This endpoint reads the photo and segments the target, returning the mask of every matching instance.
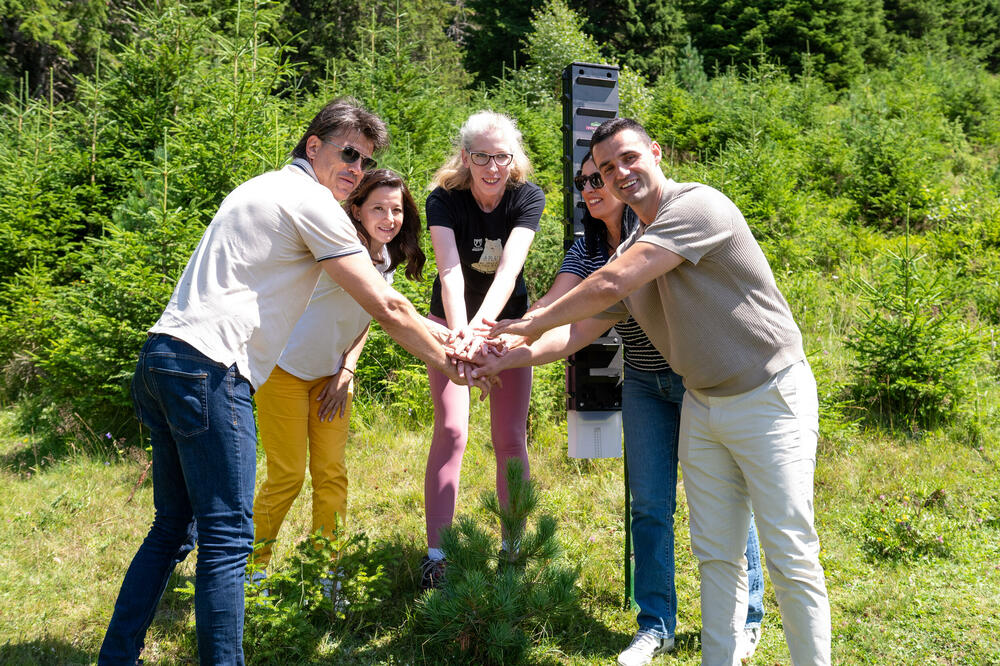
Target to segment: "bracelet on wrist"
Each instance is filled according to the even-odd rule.
[[[353,376],[355,376],[355,371],[343,365],[341,369],[342,373],[344,371],[348,372]]]

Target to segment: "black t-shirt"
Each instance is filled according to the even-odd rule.
[[[536,232],[540,229],[540,219],[545,203],[544,193],[537,185],[527,183],[515,189],[507,189],[495,210],[484,213],[475,200],[470,190],[448,190],[438,187],[426,199],[427,226],[441,226],[449,228],[454,232],[464,280],[467,318],[475,315],[492,283],[505,244],[512,229],[523,226]],[[528,306],[528,296],[522,270],[517,276],[511,297],[498,315],[498,319],[522,317]],[[430,309],[431,314],[445,319],[439,275],[434,281]]]

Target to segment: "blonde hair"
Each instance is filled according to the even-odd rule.
[[[431,188],[441,187],[447,190],[455,190],[470,189],[471,175],[469,168],[462,164],[462,151],[470,151],[475,140],[483,135],[494,132],[499,133],[509,145],[513,157],[506,186],[509,190],[525,184],[532,171],[532,167],[523,147],[521,132],[517,129],[515,121],[507,115],[491,111],[482,110],[469,117],[460,129],[457,144],[453,152],[435,174],[431,183]]]

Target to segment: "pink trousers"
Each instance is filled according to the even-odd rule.
[[[428,545],[434,549],[440,546],[440,530],[452,522],[455,511],[462,460],[468,437],[470,405],[470,388],[451,383],[443,373],[428,369],[430,387],[435,413],[433,434],[425,475],[425,508]],[[497,491],[501,502],[506,502],[508,498],[505,474],[507,460],[515,456],[523,461],[525,478],[529,471],[526,438],[532,376],[532,368],[516,368],[501,372],[502,388],[494,388],[490,393],[491,434],[496,461],[496,477]]]

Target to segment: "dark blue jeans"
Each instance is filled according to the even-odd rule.
[[[626,366],[622,397],[622,411],[624,438],[631,496],[631,526],[635,561],[634,600],[640,608],[637,621],[640,628],[653,631],[662,636],[673,636],[676,628],[677,603],[675,586],[674,531],[678,461],[678,440],[681,408],[684,391],[681,377],[672,371],[644,372]],[[749,582],[749,604],[746,626],[759,625],[764,615],[763,602],[764,583],[755,524],[751,519],[746,552]]]
[[[195,618],[201,664],[243,664],[244,569],[253,539],[252,509],[256,461],[256,432],[252,410],[250,384],[235,370],[214,362],[186,343],[164,335],[150,335],[141,352],[131,390],[138,418],[149,429],[152,448],[153,497],[155,513],[151,529],[133,559],[122,584],[98,660],[99,664],[135,664],[143,647],[144,638],[174,567],[198,544],[195,587]]]

